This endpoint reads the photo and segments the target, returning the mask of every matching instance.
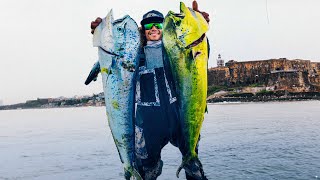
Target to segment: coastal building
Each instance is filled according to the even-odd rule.
[[[223,67],[224,65],[224,61],[221,57],[221,54],[218,55],[217,63],[217,67]]]

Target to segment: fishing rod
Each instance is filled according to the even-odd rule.
[[[268,24],[270,24],[269,16],[268,9],[268,0],[265,0],[266,8],[266,15]]]

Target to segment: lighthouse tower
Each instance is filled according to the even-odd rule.
[[[217,63],[217,67],[223,67],[224,65],[224,60],[222,59],[220,53],[218,56]]]

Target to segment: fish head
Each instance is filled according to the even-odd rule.
[[[127,15],[120,19],[114,20],[113,16],[113,12],[111,9],[106,17],[102,19],[102,21],[95,30],[93,36],[93,46],[102,48],[104,53],[111,55],[122,56],[120,55],[125,53],[130,51],[132,48],[136,48],[140,46],[140,35],[137,24],[131,17]]]
[[[209,25],[201,14],[185,6],[184,2],[180,2],[180,13],[174,13],[173,11],[169,11],[169,12],[165,18],[164,23],[164,39],[166,43],[178,44],[182,48],[187,48],[192,46],[196,43],[200,43],[203,39],[204,35],[209,29]]]
[[[113,12],[112,9],[111,9],[105,18],[102,19],[102,21],[96,28],[93,35],[93,46],[96,47],[100,47],[106,51],[109,52],[113,52],[114,43],[113,38],[113,26],[112,24],[114,20],[113,16]]]
[[[129,55],[138,51],[138,47],[140,46],[140,32],[139,32],[137,23],[128,15],[127,15],[122,18],[115,20],[112,25],[113,25],[113,38],[115,43],[114,46],[114,50],[115,54],[117,54],[121,57],[123,57]]]

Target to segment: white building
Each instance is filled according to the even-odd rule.
[[[220,53],[218,56],[217,63],[218,68],[219,67],[223,67],[224,65],[224,60],[222,59]]]

